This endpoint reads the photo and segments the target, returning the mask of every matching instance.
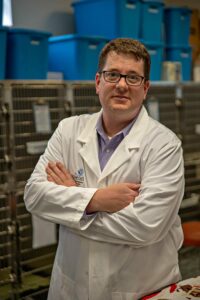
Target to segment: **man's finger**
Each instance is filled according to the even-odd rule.
[[[65,176],[69,179],[74,180],[71,174],[65,167],[62,163],[58,162],[56,164],[57,166]]]
[[[51,176],[49,175],[47,175],[47,180],[50,182],[54,182]]]
[[[134,190],[138,190],[141,186],[141,184],[135,183],[127,183],[127,185],[130,189]]]
[[[64,181],[65,179],[65,174],[61,171],[60,170],[57,166],[56,164],[50,163],[48,165],[52,173],[54,173],[54,175],[55,175],[61,180],[59,181]]]
[[[52,181],[57,184],[62,184],[62,179],[58,176],[57,175],[54,171],[55,170],[53,170],[48,167],[46,169],[47,175],[51,180]]]
[[[72,177],[70,173],[65,167],[62,163],[58,162],[57,161],[56,166],[67,176],[68,176]]]

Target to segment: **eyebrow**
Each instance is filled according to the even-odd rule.
[[[133,71],[129,71],[126,75],[132,75],[132,74],[144,77],[144,75],[141,75],[137,73],[138,72],[131,70]],[[119,73],[121,72],[117,69],[114,68],[112,69],[105,70],[111,72],[116,72],[121,74],[123,73]]]

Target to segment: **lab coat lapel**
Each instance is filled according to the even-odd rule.
[[[99,163],[98,154],[98,143],[96,129],[96,124],[98,119],[100,115],[100,113],[95,113],[97,114],[92,115],[91,119],[88,121],[84,129],[78,138],[78,141],[81,145],[81,149],[80,147],[79,153],[82,158],[94,174],[99,178],[101,172]]]
[[[106,165],[101,175],[101,176],[100,180],[105,179],[104,178],[112,173],[128,160],[130,159],[133,154],[135,150],[139,148],[144,135],[146,131],[147,130],[149,117],[145,108],[143,106],[132,128],[129,133],[120,144],[115,151]]]
[[[102,172],[100,180],[104,179],[106,177],[112,173],[117,169],[124,163],[131,158],[131,151],[129,151],[129,149],[126,144],[125,141],[122,141],[109,160],[106,165]]]

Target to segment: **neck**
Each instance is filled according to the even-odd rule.
[[[102,118],[104,130],[107,135],[111,137],[113,136],[122,130],[129,124],[133,121],[133,120],[139,113],[140,109],[135,113],[133,115],[133,113],[129,116],[128,117],[126,113],[125,117],[122,113],[122,115],[114,113],[112,116],[109,114],[107,115],[104,110],[103,112],[103,118]]]
[[[103,116],[103,125],[105,132],[109,137],[113,137],[116,134],[122,130],[131,122],[132,122],[133,118],[132,118],[128,120],[121,120],[121,121],[113,119],[107,119],[107,118]]]

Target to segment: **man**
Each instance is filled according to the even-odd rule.
[[[181,144],[177,137],[168,129],[148,116],[147,112],[143,106],[149,87],[150,57],[145,47],[139,42],[131,39],[121,38],[112,41],[105,46],[100,55],[98,70],[96,77],[96,90],[103,109],[97,114],[71,117],[62,121],[49,142],[45,153],[41,157],[25,189],[25,203],[30,212],[50,221],[60,224],[59,242],[53,270],[48,300],[134,300],[158,290],[180,279],[177,250],[181,247],[183,237],[178,211],[183,196],[184,186],[183,164]]]

